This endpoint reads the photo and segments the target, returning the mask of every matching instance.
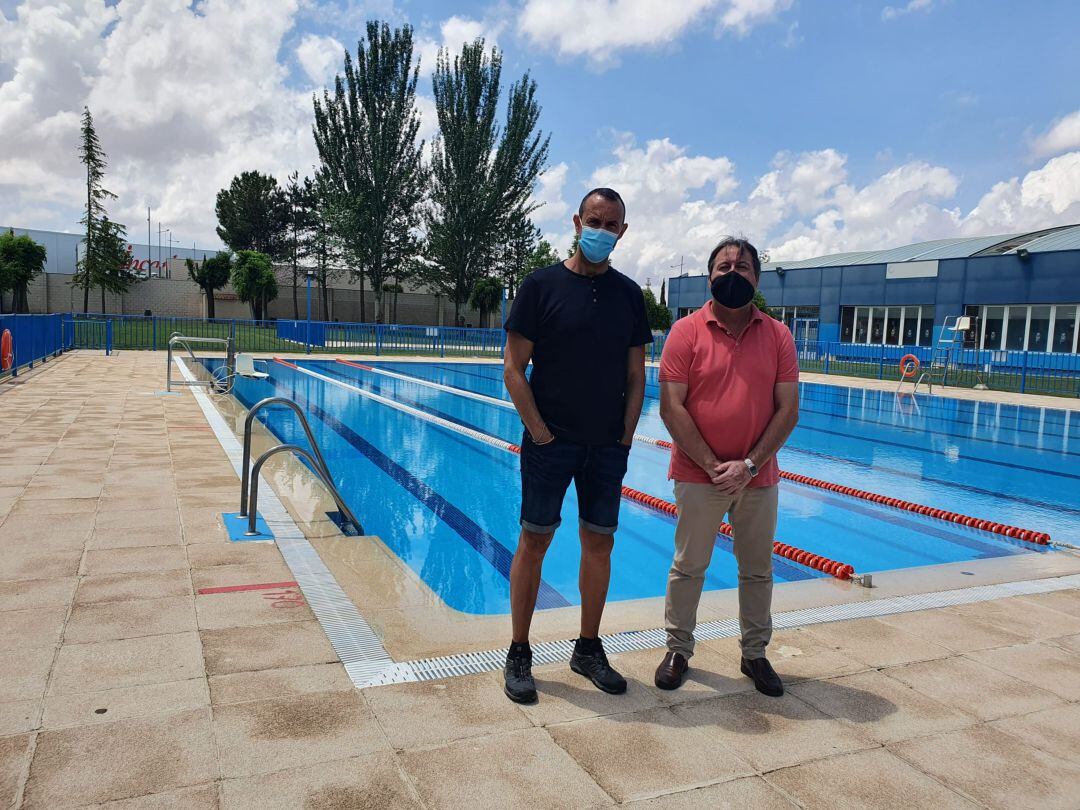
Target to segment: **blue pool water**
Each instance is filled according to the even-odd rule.
[[[370,534],[376,534],[452,608],[471,613],[509,612],[508,570],[518,536],[519,466],[516,456],[287,367],[272,363],[270,380],[239,379],[233,394],[246,406],[271,395],[290,397],[304,408],[342,494]],[[800,424],[779,458],[783,469],[952,511],[1050,533],[1055,539],[1080,543],[1080,509],[1075,504],[1080,480],[1080,418],[1066,412],[923,397],[899,405],[893,394],[802,383]],[[1039,552],[1040,547],[806,486],[782,481],[777,540],[853,565],[859,573]],[[299,366],[505,440],[520,444],[522,429],[514,410],[329,361],[302,361]],[[674,520],[624,499],[614,554],[610,600],[662,596],[672,552]],[[545,562],[539,607],[578,604],[577,503],[571,486],[563,510],[563,522]],[[379,368],[508,401],[497,364],[381,362]],[[669,451],[636,442],[625,484],[672,501],[672,483],[666,479]],[[720,589],[736,586],[736,567],[728,539],[719,538],[705,588]],[[656,370],[651,368],[639,433],[668,439],[658,412]],[[298,425],[284,408],[263,410],[263,422],[283,441],[306,443]],[[777,557],[773,559],[778,583],[820,577],[819,573]]]

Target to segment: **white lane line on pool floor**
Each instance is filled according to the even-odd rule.
[[[345,593],[270,486],[260,487],[260,512],[275,538],[276,543],[303,594],[354,684],[361,688],[373,682],[382,682],[384,671],[395,667],[395,663],[383,647],[380,639]],[[242,469],[242,446],[208,396],[194,386],[191,391],[239,477]],[[181,358],[175,358],[184,377],[192,382],[195,378]]]

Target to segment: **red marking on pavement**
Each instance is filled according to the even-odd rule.
[[[204,595],[264,590],[272,590],[298,586],[298,583],[294,581],[283,582],[241,585],[213,587],[200,589],[196,592],[200,595]]]

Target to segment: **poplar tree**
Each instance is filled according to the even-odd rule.
[[[393,31],[387,23],[368,22],[365,39],[358,42],[355,61],[345,52],[344,73],[335,77],[333,96],[325,89],[321,100],[313,98],[315,121],[313,132],[321,163],[319,174],[329,202],[332,226],[354,267],[350,274],[361,277],[361,307],[364,302],[364,277],[370,281],[375,299],[375,320],[383,320],[384,285],[389,277],[398,276],[416,252],[420,210],[426,184],[426,171],[421,159],[423,143],[416,140],[420,122],[414,99],[420,66],[413,59],[413,29],[407,25]]]
[[[498,257],[537,206],[529,200],[536,180],[546,164],[549,139],[536,131],[541,107],[536,100],[536,84],[527,73],[510,87],[502,127],[496,121],[501,86],[502,54],[494,46],[488,55],[482,38],[464,45],[460,54],[451,59],[447,49],[439,52],[432,82],[440,131],[432,147],[431,209],[427,217],[429,281],[455,302],[455,323],[461,307],[480,278],[498,273]]]

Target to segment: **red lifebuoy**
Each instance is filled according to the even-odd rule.
[[[7,371],[12,368],[14,362],[13,339],[10,330],[4,329],[0,338],[0,371]]]
[[[902,378],[907,378],[914,377],[918,372],[920,365],[919,359],[914,355],[909,353],[902,357],[899,366]]]

